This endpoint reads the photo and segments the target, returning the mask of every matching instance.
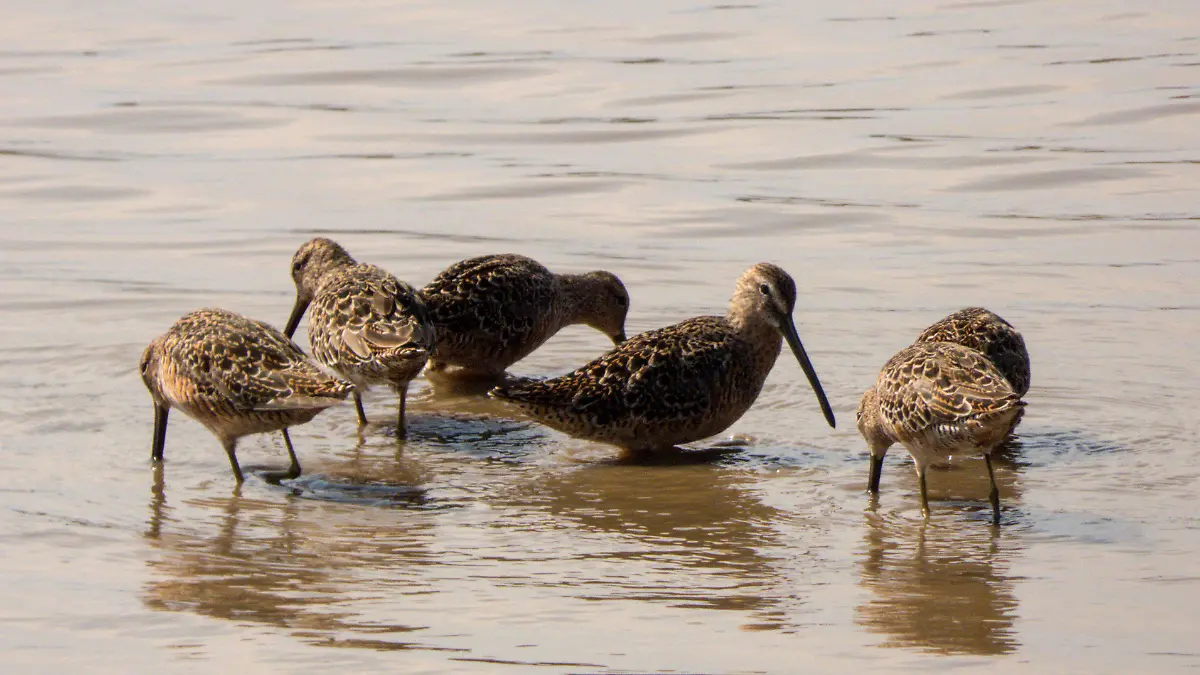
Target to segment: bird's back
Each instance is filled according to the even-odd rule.
[[[1017,394],[1022,397],[1027,393],[1031,378],[1030,359],[1023,337],[1010,323],[994,313],[984,308],[973,307],[957,311],[926,328],[914,342],[949,342],[973,349],[985,355],[1008,380]]]
[[[308,417],[343,400],[353,390],[350,383],[327,375],[289,339],[269,325],[225,310],[210,308],[196,311],[182,318],[161,338],[164,360],[160,385],[166,399],[207,424],[234,424],[237,419],[259,416]]]
[[[371,265],[360,264],[346,267],[324,279],[314,298],[310,311],[309,336],[314,355],[318,360],[355,381],[369,382],[411,378],[419,371],[433,345],[433,331],[424,303],[413,288],[382,269]]]
[[[468,259],[449,267],[432,280],[421,292],[429,310],[431,319],[438,330],[436,358],[454,365],[485,368],[497,367],[501,370],[531,352],[551,336],[561,323],[559,289],[556,275],[534,260],[514,254],[499,254]]]
[[[494,389],[493,396],[517,403],[526,413],[559,430],[635,449],[677,444],[717,434],[738,419],[755,399],[765,378],[753,369],[750,348],[722,317],[704,316],[634,336],[611,351],[571,373],[545,381],[526,382]]]
[[[980,352],[949,342],[915,343],[894,355],[883,368],[877,382],[880,417],[895,438],[907,445],[917,443],[938,454],[948,454],[968,444],[988,450],[1003,439],[1019,419],[1024,405],[1003,374]]]

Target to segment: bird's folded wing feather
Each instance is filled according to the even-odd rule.
[[[579,413],[596,415],[603,419],[624,414],[634,415],[648,420],[684,417],[710,408],[712,399],[721,385],[721,376],[733,355],[728,335],[714,330],[706,321],[717,317],[699,317],[683,323],[635,336],[598,359],[567,375],[550,380],[510,386],[500,396],[537,405],[567,408]]]
[[[887,418],[903,425],[903,432],[911,434],[939,424],[952,423],[973,417],[982,417],[1003,411],[1017,404],[1017,398],[1005,379],[986,358],[974,351],[963,348],[945,348],[933,353],[917,344],[897,354],[882,371],[878,384],[880,407]]]

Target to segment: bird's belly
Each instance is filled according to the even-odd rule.
[[[306,423],[314,418],[322,409],[255,411],[242,411],[232,410],[216,411],[183,409],[184,412],[210,430],[214,435],[224,438],[236,438],[248,435],[282,430],[290,426]]]

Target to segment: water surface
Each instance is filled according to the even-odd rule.
[[[1200,517],[1194,401],[1200,393],[1199,232],[1200,6],[1188,0],[1070,2],[648,3],[220,2],[199,6],[52,1],[6,6],[0,55],[0,311],[0,529],[4,670],[323,672],[763,672],[961,669],[1042,672],[1174,672],[1200,668]],[[630,333],[723,309],[737,274],[760,259],[783,265],[798,281],[797,325],[840,421],[830,432],[798,367],[784,355],[755,407],[727,432],[737,450],[707,461],[620,462],[613,451],[540,428],[485,400],[415,386],[407,441],[396,441],[386,391],[366,397],[376,423],[359,433],[351,408],[334,409],[292,433],[306,475],[278,486],[254,475],[237,491],[218,443],[197,424],[176,415],[161,470],[148,464],[152,408],[134,367],[142,347],[188,310],[215,304],[281,325],[293,301],[287,262],[298,244],[320,234],[419,286],[456,259],[489,252],[520,251],[564,272],[604,268],[621,275],[631,293]],[[886,359],[946,312],[983,304],[1015,323],[1031,347],[1034,383],[1019,437],[998,465],[1005,525],[991,530],[984,463],[968,460],[930,476],[933,519],[921,522],[914,474],[902,450],[890,454],[877,503],[866,497],[867,450],[852,426],[857,398]],[[513,369],[533,377],[563,373],[606,349],[603,335],[576,326]],[[281,467],[286,456],[276,437],[242,442],[244,467]]]

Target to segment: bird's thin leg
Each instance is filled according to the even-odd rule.
[[[354,393],[354,399],[358,420],[360,426],[367,426],[367,420],[364,409],[360,392],[356,390]]]
[[[239,485],[245,481],[235,453],[236,445],[236,439],[223,440],[223,444],[231,465],[236,481]]]
[[[999,492],[995,477],[994,469],[989,454],[984,455],[989,475],[990,483],[989,500],[993,509],[993,524],[997,526],[1000,524],[1000,515]]]
[[[287,475],[290,480],[301,476],[301,467],[289,436],[287,429],[281,429],[281,434],[285,443],[291,462]]]

